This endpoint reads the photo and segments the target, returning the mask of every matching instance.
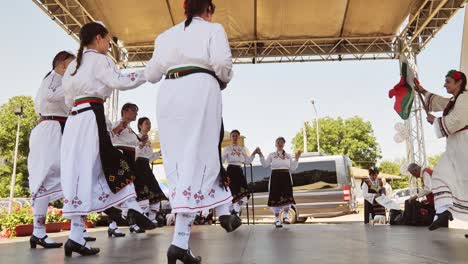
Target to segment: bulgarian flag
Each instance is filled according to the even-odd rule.
[[[410,80],[413,80],[415,76],[415,71],[410,67],[406,58],[403,58],[401,65],[401,78],[399,84],[395,85],[393,89],[389,91],[389,97],[391,98],[395,97],[394,109],[403,120],[407,120],[409,118],[411,111],[414,99],[414,90],[412,86]]]

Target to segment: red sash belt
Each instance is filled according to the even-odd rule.
[[[65,123],[67,119],[67,117],[57,116],[40,116],[39,124],[40,123],[44,121],[57,121],[61,123]]]
[[[76,106],[87,103],[94,103],[103,104],[104,102],[105,101],[101,98],[97,97],[85,97],[77,99],[76,99],[74,103],[74,106]]]

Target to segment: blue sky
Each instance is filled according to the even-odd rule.
[[[246,144],[251,150],[258,145],[266,152],[273,151],[275,138],[281,135],[290,141],[306,120],[312,120],[314,116],[310,98],[315,98],[320,116],[343,117],[351,117],[357,115],[372,123],[377,138],[381,146],[384,158],[389,160],[405,157],[405,146],[393,142],[395,122],[399,122],[399,118],[393,110],[393,101],[387,98],[388,92],[399,80],[398,61],[389,61],[345,62],[326,62],[250,65],[234,65],[235,77],[223,95],[225,126],[227,130],[237,128],[247,137]],[[34,95],[43,77],[51,68],[51,60],[59,50],[68,50],[76,52],[78,45],[57,25],[31,1],[15,1],[4,5],[0,10],[0,49],[3,53],[0,68],[0,76],[3,88],[0,94],[0,104],[5,103],[12,95]],[[445,73],[450,69],[459,69],[464,12],[459,12],[418,57],[420,79],[427,89],[444,94],[443,85]],[[140,105],[140,115],[150,117],[155,125],[157,91],[158,85],[146,84],[134,90],[121,93],[120,104],[130,101]],[[436,140],[431,126],[425,125],[425,132],[428,155],[440,153],[444,150],[445,144],[444,140]]]

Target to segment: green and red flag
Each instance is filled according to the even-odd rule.
[[[415,73],[409,65],[407,60],[403,59],[401,66],[401,75],[400,82],[396,85],[395,85],[393,89],[389,91],[389,97],[391,98],[395,97],[394,109],[398,114],[401,118],[405,120],[409,118],[411,111],[414,99],[414,90],[411,84],[414,77]]]

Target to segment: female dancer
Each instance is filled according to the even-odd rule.
[[[270,177],[268,206],[271,208],[275,216],[275,226],[280,229],[282,226],[280,219],[280,212],[283,211],[283,223],[290,224],[289,215],[290,206],[295,203],[293,195],[293,184],[291,174],[293,172],[297,169],[299,160],[301,153],[300,151],[296,153],[294,161],[291,155],[285,152],[284,148],[285,140],[282,136],[276,139],[276,151],[268,155],[266,159],[261,151],[259,151],[262,166],[266,168],[271,167],[272,172]]]
[[[427,107],[429,111],[438,112],[443,112],[442,117],[436,117],[430,114],[427,117],[427,121],[433,125],[435,130],[436,135],[440,138],[446,137],[446,151],[442,156],[438,164],[435,166],[432,177],[432,188],[435,200],[436,215],[429,229],[434,230],[442,226],[449,220],[453,220],[453,215],[463,220],[468,220],[468,180],[467,176],[468,168],[468,162],[465,161],[468,156],[468,94],[466,90],[467,79],[465,73],[451,69],[445,77],[445,87],[448,93],[452,95],[452,98],[445,98],[428,92],[415,80],[416,88],[426,96]]]
[[[136,172],[135,170],[136,180],[134,182],[139,201],[146,201],[149,205],[148,215],[151,220],[156,223],[156,214],[160,209],[160,202],[164,200],[168,200],[161,189],[157,180],[149,164],[161,157],[161,152],[154,152],[151,143],[149,139],[148,134],[151,129],[151,122],[147,117],[138,118],[138,127],[140,142],[136,150]]]
[[[135,88],[145,82],[144,76],[138,72],[125,75],[119,71],[113,61],[106,55],[110,46],[110,35],[107,29],[100,23],[92,22],[83,26],[80,32],[80,46],[77,57],[69,66],[63,78],[63,85],[66,103],[73,107],[65,127],[61,149],[61,182],[65,198],[64,203],[63,216],[72,219],[70,236],[65,246],[65,256],[71,256],[73,251],[83,255],[93,255],[98,253],[100,249],[88,247],[83,237],[84,217],[91,212],[102,211],[125,202],[128,209],[127,219],[130,224],[138,224],[141,228],[148,229],[154,228],[154,224],[142,214],[142,210],[135,199],[136,195],[133,184],[134,176],[121,152],[113,146],[107,129],[103,104],[105,99],[109,97],[114,89],[125,90]]]
[[[47,236],[45,224],[48,204],[63,197],[62,189],[60,183],[60,149],[63,129],[68,115],[69,108],[65,105],[62,84],[62,77],[69,64],[75,57],[73,54],[66,51],[61,51],[54,58],[52,64],[52,70],[44,78],[35,99],[35,112],[40,115],[39,124],[32,130],[29,143],[30,149],[28,157],[29,184],[34,212],[34,230],[30,240],[30,247],[35,249],[38,244],[45,248],[57,248],[62,246],[62,243],[55,243],[52,239]]]
[[[239,143],[240,132],[238,130],[234,130],[230,133],[232,144],[224,148],[222,156],[223,162],[228,162],[227,173],[230,178],[230,187],[233,198],[232,202],[233,204],[231,213],[239,215],[241,208],[241,206],[247,202],[250,196],[248,189],[247,181],[244,174],[242,166],[245,164],[251,164],[258,150],[258,148],[249,156],[247,153],[246,148],[238,145]]]
[[[169,264],[180,260],[184,263],[201,263],[201,258],[192,255],[189,248],[190,227],[197,212],[216,207],[222,227],[231,232],[241,225],[240,219],[230,214],[229,209],[232,197],[228,187],[227,175],[222,166],[220,147],[224,133],[222,123],[222,106],[221,91],[232,78],[232,58],[226,33],[221,25],[210,22],[216,7],[211,0],[187,0],[185,7],[186,20],[158,36],[155,42],[155,51],[146,69],[147,80],[153,83],[159,82],[164,74],[166,78],[159,90],[157,106],[157,118],[165,169],[169,186],[172,212],[177,214],[173,240],[167,254]]]

